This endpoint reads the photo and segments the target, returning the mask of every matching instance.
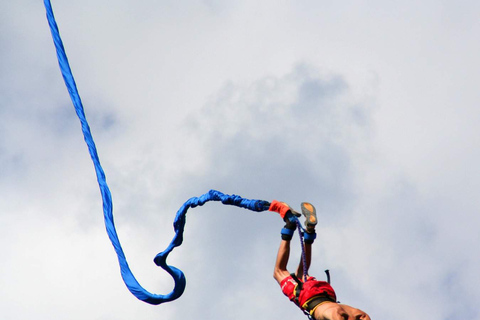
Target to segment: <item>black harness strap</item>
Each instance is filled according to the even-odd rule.
[[[309,319],[314,320],[310,313],[311,310],[317,305],[321,303],[326,301],[335,302],[332,298],[327,295],[322,295],[312,299],[306,304],[306,308],[300,305],[299,298],[300,294],[303,289],[303,282],[299,280],[295,273],[290,273],[292,278],[297,284],[294,290],[295,296],[293,302],[303,311],[305,315],[307,315]],[[328,268],[325,272],[327,276],[327,281],[330,285],[331,278]]]
[[[300,294],[303,289],[303,282],[299,280],[295,273],[291,273],[291,277],[294,279],[297,284],[294,291],[295,295],[294,301],[297,306],[301,307],[299,303],[299,298]]]
[[[327,281],[330,285],[331,284],[330,279],[331,281],[330,276],[330,274],[328,269],[326,270],[325,271],[325,272],[327,276]]]
[[[303,309],[299,302],[299,298],[300,294],[303,289],[303,282],[299,280],[297,276],[293,273],[290,273],[291,276],[297,284],[294,291],[295,295],[293,302],[299,307],[310,320],[314,320],[314,319],[307,310]]]

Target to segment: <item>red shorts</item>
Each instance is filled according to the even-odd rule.
[[[301,307],[307,302],[311,299],[317,296],[327,296],[336,302],[336,295],[334,290],[328,282],[316,280],[314,277],[308,277],[306,282],[303,283],[303,287],[298,298],[299,306]],[[297,282],[291,277],[293,276],[289,276],[281,281],[281,287],[282,291],[291,301],[295,300],[295,290],[297,286]]]

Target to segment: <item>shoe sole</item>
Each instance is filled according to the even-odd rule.
[[[315,226],[317,223],[316,209],[315,208],[313,205],[307,202],[303,202],[301,205],[302,212],[303,214],[306,218],[306,225],[310,225]]]

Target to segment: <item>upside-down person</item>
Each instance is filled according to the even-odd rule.
[[[307,275],[304,274],[303,258],[300,263],[295,273],[290,273],[287,269],[287,265],[290,253],[290,242],[297,226],[295,220],[292,216],[302,216],[285,203],[273,200],[268,211],[278,212],[285,221],[287,225],[281,230],[282,240],[278,252],[274,272],[274,277],[281,287],[283,293],[300,308],[311,318],[317,320],[372,320],[365,312],[347,305],[338,303],[336,297],[335,291],[328,282],[318,280],[308,275],[308,271],[311,261],[311,251],[312,245],[316,237],[315,227],[317,223],[316,211],[313,205],[305,202],[301,204],[302,212],[306,219],[305,221],[304,246]]]

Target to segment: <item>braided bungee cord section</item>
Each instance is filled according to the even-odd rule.
[[[161,267],[169,273],[175,281],[175,288],[170,294],[170,296],[159,299],[155,297],[145,299],[144,301],[153,304],[158,304],[166,301],[167,298],[170,301],[176,299],[181,296],[185,288],[186,280],[183,272],[175,267],[167,265],[166,260],[170,252],[176,247],[180,246],[183,241],[183,234],[186,221],[186,214],[189,208],[194,208],[198,206],[203,206],[206,202],[213,201],[221,201],[222,204],[235,206],[253,211],[259,212],[268,210],[270,204],[268,201],[260,200],[252,200],[243,198],[237,195],[228,195],[216,190],[210,190],[209,192],[199,197],[193,197],[186,201],[178,211],[173,223],[175,234],[169,246],[162,252],[158,254],[154,259],[155,264]]]

